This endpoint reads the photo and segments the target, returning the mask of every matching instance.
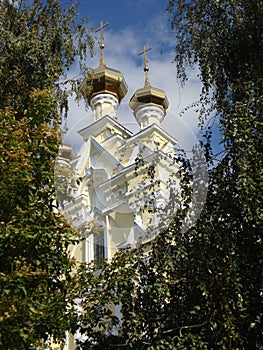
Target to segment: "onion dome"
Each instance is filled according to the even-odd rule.
[[[107,67],[106,64],[104,54],[104,45],[103,28],[109,24],[107,23],[103,24],[101,21],[100,27],[94,32],[100,31],[100,62],[99,67],[90,71],[85,78],[80,87],[81,92],[93,111],[95,120],[97,120],[106,115],[116,118],[116,111],[119,104],[128,91],[127,85],[122,73],[120,71]]]
[[[129,102],[129,105],[132,110],[137,121],[142,128],[146,127],[154,123],[160,125],[166,115],[166,111],[169,105],[169,103],[166,94],[162,89],[156,88],[151,86],[149,79],[148,73],[149,69],[147,63],[146,52],[152,49],[144,47],[143,51],[139,53],[139,55],[144,54],[144,62],[145,82],[144,87],[136,90]]]

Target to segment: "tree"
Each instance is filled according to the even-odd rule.
[[[59,1],[49,0],[45,1],[37,0],[30,2],[23,0],[16,1],[4,0],[0,3],[0,104],[1,164],[0,185],[1,201],[0,216],[1,220],[0,227],[0,347],[7,349],[35,349],[51,337],[56,340],[63,341],[65,333],[71,326],[70,309],[72,300],[70,296],[71,280],[71,272],[74,264],[69,258],[67,249],[77,236],[66,220],[53,209],[55,194],[53,182],[55,160],[61,140],[60,122],[67,111],[67,97],[77,85],[76,81],[68,81],[67,89],[59,82],[66,77],[66,73],[77,59],[82,67],[89,48],[92,52],[92,41],[87,32],[86,27],[76,21],[75,6],[64,8]]]
[[[171,16],[171,23],[176,35],[176,62],[179,76],[184,84],[187,77],[187,66],[198,66],[203,85],[200,101],[200,120],[203,125],[204,134],[203,147],[210,167],[208,195],[202,212],[196,223],[188,231],[182,230],[191,202],[187,199],[191,193],[191,181],[194,172],[183,159],[181,171],[185,201],[167,229],[160,231],[148,252],[143,258],[141,248],[117,255],[111,264],[104,265],[99,275],[88,275],[94,289],[83,290],[83,307],[80,330],[86,337],[80,341],[79,349],[101,348],[102,344],[105,349],[245,349],[258,349],[262,348],[262,224],[262,110],[263,12],[262,1],[196,0],[191,1],[169,0],[169,9]],[[216,161],[211,146],[211,138],[216,130],[211,127],[217,118],[224,148],[221,159]],[[113,303],[121,308],[122,316],[115,319],[111,309]],[[209,116],[207,129],[204,123]]]
[[[221,252],[215,250],[214,266],[219,267],[224,262],[227,266],[221,268],[221,282],[217,283],[218,274],[215,275],[210,292],[214,297],[212,305],[224,310],[223,317],[217,327],[225,348],[239,347],[245,349],[253,349],[262,346],[260,327],[262,315],[260,308],[260,299],[262,295],[262,259],[261,252],[262,238],[260,232],[262,232],[262,156],[262,102],[263,72],[261,63],[263,58],[263,18],[262,1],[196,1],[169,1],[169,9],[171,14],[172,26],[176,34],[176,60],[179,77],[186,79],[186,65],[198,65],[203,85],[201,103],[203,107],[210,101],[208,112],[214,111],[214,118],[218,119],[222,135],[225,154],[221,162],[210,174],[210,191],[205,210],[196,227],[196,235],[209,233],[209,243],[212,247],[217,245]],[[224,293],[225,289],[228,296],[228,311]],[[221,296],[222,301],[216,301],[216,293]],[[206,147],[210,148],[210,139],[206,139]],[[230,339],[224,343],[223,333]],[[215,243],[212,235],[218,239]]]

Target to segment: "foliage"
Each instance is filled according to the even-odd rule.
[[[179,75],[184,81],[187,65],[198,65],[203,83],[203,90],[200,102],[204,108],[209,101],[208,113],[214,110],[214,118],[218,119],[222,135],[225,154],[222,161],[210,174],[210,188],[205,210],[194,230],[193,238],[201,235],[203,248],[206,235],[208,246],[213,253],[211,270],[221,268],[221,275],[212,273],[211,283],[205,283],[214,299],[210,303],[215,310],[221,310],[222,318],[218,317],[216,334],[222,339],[222,345],[214,339],[209,340],[209,345],[215,344],[224,348],[232,348],[253,349],[262,346],[260,326],[262,314],[260,310],[260,299],[262,295],[262,236],[262,186],[262,105],[263,72],[262,68],[263,50],[263,18],[262,1],[196,0],[198,1],[169,1],[173,28],[176,34],[176,61]],[[205,139],[206,149],[210,148],[210,135]],[[218,131],[210,129],[207,135]],[[216,294],[222,298],[217,301]],[[210,255],[206,251],[206,259]]]
[[[197,64],[200,69],[200,77],[203,81],[205,90],[210,89],[212,86],[215,90],[215,103],[227,103],[231,100],[236,100],[240,95],[230,89],[233,84],[252,81],[256,80],[260,82],[262,75],[262,1],[258,0],[253,0],[249,2],[242,0],[236,0],[232,1],[224,0],[213,1],[205,0],[186,1],[169,0],[169,5],[168,9],[171,15],[171,24],[176,36],[175,59],[177,65],[179,77],[184,81],[187,78],[186,73],[186,65],[190,64],[192,66]]]
[[[194,226],[187,230],[182,229],[192,203],[188,201],[192,180],[192,170],[184,161],[182,170],[185,200],[168,228],[160,232],[145,256],[140,248],[132,251],[122,252],[114,258],[111,264],[105,264],[95,276],[89,271],[87,279],[92,287],[83,290],[79,329],[84,336],[79,343],[80,349],[107,349],[247,349],[262,349],[262,205],[262,84],[263,38],[262,1],[196,0],[191,1],[169,0],[169,9],[171,16],[171,23],[176,35],[176,61],[179,78],[184,82],[187,77],[187,65],[198,66],[203,84],[203,89],[200,101],[200,118],[202,122],[213,111],[213,117],[218,119],[225,153],[220,162],[215,164],[211,146],[211,133],[217,131],[209,128],[205,130],[204,151],[210,164],[208,196],[202,212]],[[119,305],[122,314],[116,319],[112,312],[113,305]],[[196,180],[202,182],[202,176]]]
[[[260,154],[261,146],[262,124],[261,120],[262,112],[262,84],[263,72],[262,68],[263,52],[263,42],[262,37],[263,27],[262,20],[263,16],[262,1],[254,0],[249,2],[245,1],[230,1],[226,0],[214,1],[176,1],[170,0],[169,4],[172,20],[172,25],[176,34],[176,55],[175,59],[179,76],[183,82],[186,77],[186,65],[198,65],[200,71],[200,77],[203,83],[203,92],[201,98],[201,104],[205,105],[210,102],[209,114],[214,109],[219,122],[225,149],[234,161],[233,165],[239,175],[239,182],[245,181],[243,191],[249,191],[257,203],[257,209],[261,198],[257,196],[263,193],[255,191],[256,182],[262,177],[262,166]],[[246,196],[245,200],[251,200],[251,196]]]
[[[81,73],[85,67],[85,60],[87,49],[93,50],[93,43],[90,36],[86,32],[86,28],[76,21],[76,9],[74,5],[68,7],[63,10],[63,5],[58,1],[46,0],[48,1],[35,0],[31,3],[25,0],[14,1],[2,0],[1,5],[0,29],[1,41],[0,48],[1,56],[0,60],[1,68],[0,86],[1,106],[13,107],[21,118],[27,106],[32,88],[37,89],[47,89],[52,88],[61,106],[66,108],[66,100],[65,89],[60,88],[62,83],[58,84],[59,79],[66,78],[66,71],[73,65],[75,61],[79,60]],[[70,82],[72,87],[77,87],[77,81],[66,79],[63,84]]]
[[[184,225],[191,201],[185,202],[168,228],[159,234],[149,247],[143,246],[118,253],[110,263],[102,264],[98,271],[98,266],[89,266],[87,271],[83,271],[81,286],[86,286],[80,295],[79,331],[83,336],[79,341],[79,349],[121,349],[258,349],[262,346],[261,331],[261,290],[262,284],[261,221],[251,222],[244,211],[244,207],[228,157],[225,157],[223,161],[210,172],[210,184],[207,199],[200,218],[192,228],[185,232]],[[191,189],[188,185],[192,173],[184,163],[185,180],[184,197],[188,196]]]
[[[73,242],[73,231],[62,217],[53,210],[54,191],[53,178],[55,160],[61,140],[60,126],[63,109],[67,107],[65,90],[58,82],[72,65],[75,59],[85,59],[87,47],[93,49],[85,28],[77,24],[74,5],[64,10],[58,1],[44,1],[36,0],[29,2],[23,0],[15,1],[2,0],[0,4],[0,124],[1,146],[0,191],[1,195],[0,222],[0,347],[6,349],[35,349],[49,337],[63,341],[65,332],[71,325],[69,314],[71,302],[70,298],[72,262],[69,258],[67,251],[69,244]],[[74,82],[69,90],[74,88]]]

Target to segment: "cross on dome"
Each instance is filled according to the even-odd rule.
[[[106,66],[104,54],[104,41],[103,30],[109,23],[104,23],[101,21],[99,27],[93,32],[100,32],[99,41],[98,39],[100,50],[100,58],[99,67],[91,70],[86,76],[80,86],[80,90],[94,113],[94,120],[97,120],[106,115],[116,119],[117,117],[116,113],[118,105],[127,93],[128,89],[127,85],[122,73],[119,71]]]
[[[104,53],[104,47],[105,47],[104,43],[103,28],[104,28],[110,24],[108,22],[104,23],[101,20],[100,25],[100,27],[95,30],[95,33],[100,31],[100,42],[99,40],[100,46],[100,63],[99,67],[105,67],[106,65],[106,63]]]
[[[139,52],[138,55],[142,55],[143,53],[144,57],[144,64],[145,80],[145,87],[150,86],[150,83],[148,74],[149,68],[147,64],[148,62],[146,54],[146,52],[150,51],[153,48],[147,48],[145,45],[143,51]]]
[[[144,59],[145,84],[143,88],[137,89],[129,101],[129,105],[132,110],[135,117],[141,128],[142,129],[154,124],[160,125],[166,115],[166,111],[169,105],[167,97],[165,92],[158,88],[151,86],[149,79],[148,73],[149,69],[147,64],[148,62],[146,53],[152,48],[144,46],[143,51],[139,52],[138,55],[143,55]]]

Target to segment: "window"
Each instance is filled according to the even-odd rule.
[[[101,260],[105,258],[105,244],[104,235],[104,231],[100,231],[102,232],[92,234],[94,237],[94,260]]]

